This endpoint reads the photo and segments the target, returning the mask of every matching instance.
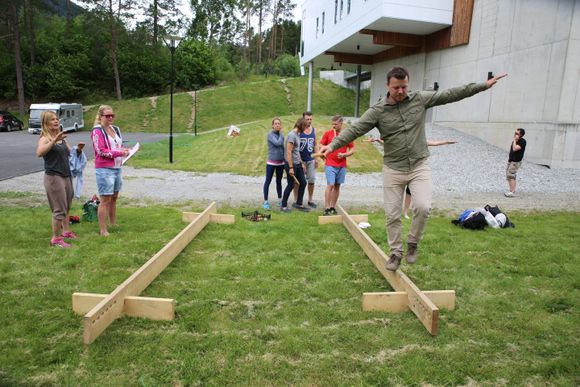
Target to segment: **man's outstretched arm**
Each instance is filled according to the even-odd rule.
[[[487,82],[488,88],[490,88],[497,83],[497,81],[507,76],[508,74],[506,73],[504,73],[497,76],[490,78]]]
[[[490,88],[498,82],[498,80],[507,76],[508,74],[504,73],[481,83],[472,83],[439,91],[435,92],[428,92],[424,91],[420,92],[421,97],[426,107],[429,108],[435,106],[443,105],[449,103],[456,102],[474,95]]]

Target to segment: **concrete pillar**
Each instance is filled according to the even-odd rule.
[[[355,108],[354,115],[357,119],[359,117],[360,103],[360,92],[361,76],[361,72],[362,66],[359,64],[357,67],[356,85],[355,88]]]
[[[306,110],[308,111],[312,111],[312,99],[313,79],[313,62],[309,62],[308,65],[308,71],[309,69],[308,78],[308,86],[307,105]]]

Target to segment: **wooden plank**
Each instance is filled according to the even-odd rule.
[[[227,224],[235,224],[235,215],[211,213],[210,216],[210,223]],[[201,214],[196,212],[182,212],[182,220],[189,223],[196,219]]]
[[[327,216],[319,216],[318,219],[318,224],[322,225],[325,224],[338,224],[342,223],[342,216],[340,215],[331,215]],[[354,221],[358,223],[363,222],[368,222],[368,214],[361,214],[359,215],[350,215]]]
[[[469,42],[472,19],[473,16],[474,0],[455,0],[454,3],[453,18],[453,22],[452,26],[425,36],[425,51],[428,52],[439,50],[460,45],[468,44]]]
[[[127,316],[145,318],[155,320],[173,320],[175,317],[175,300],[167,298],[161,298],[143,297],[129,296],[124,299],[124,306],[122,314]],[[73,312],[81,315],[87,313],[108,295],[106,294],[82,293],[74,293],[72,297]]]
[[[396,291],[406,291],[408,298],[408,303],[409,307],[431,334],[436,335],[438,331],[439,310],[431,300],[421,292],[417,286],[400,270],[393,272],[386,269],[385,265],[388,258],[386,255],[363,230],[359,228],[357,224],[339,204],[337,210],[339,214],[343,215],[343,224],[347,229],[379,271]]]
[[[156,278],[209,222],[211,213],[217,213],[216,204],[214,201],[193,221],[188,225],[164,247],[126,280],[85,315],[83,320],[84,328],[83,340],[85,344],[90,344],[116,319],[122,314],[124,307],[124,299],[129,296],[137,296]]]
[[[362,302],[362,307],[364,311],[404,312],[410,310],[408,303],[409,300],[406,292],[376,292],[372,293],[363,293]],[[455,290],[438,290],[436,291],[423,291],[423,294],[427,296],[438,308],[442,309],[453,310],[455,307]]]
[[[423,294],[423,293],[401,270],[397,270],[396,274],[398,275],[404,285],[405,290],[408,294],[409,303],[409,307],[415,314],[423,324],[428,331],[433,335],[437,335],[439,326],[439,310],[431,300]]]
[[[428,291],[422,291],[438,308],[446,310],[455,310],[456,300],[456,294],[455,290],[432,290]]]
[[[452,47],[469,43],[470,34],[474,4],[474,0],[455,0],[454,2],[453,23],[450,35],[450,47]]]
[[[342,223],[342,216],[340,215],[330,215],[326,216],[319,216],[318,219],[318,223],[319,225],[330,224],[338,224]]]
[[[380,311],[398,313],[408,311],[410,310],[408,306],[408,296],[406,292],[400,291],[398,292],[365,293],[363,293],[362,299],[362,307],[363,311]]]

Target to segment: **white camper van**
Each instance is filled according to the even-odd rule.
[[[83,128],[84,126],[83,112],[82,105],[77,103],[49,103],[45,104],[31,104],[29,111],[30,112],[28,133],[39,134],[41,131],[41,113],[48,110],[55,112],[60,120],[61,130],[66,132],[71,131],[76,131]]]

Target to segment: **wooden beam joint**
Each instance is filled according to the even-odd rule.
[[[153,320],[173,320],[175,317],[175,300],[167,298],[154,298],[148,297],[126,296],[123,301],[123,307],[122,314],[131,317],[136,317],[145,318]],[[77,314],[82,315],[87,313],[101,301],[109,295],[105,294],[83,293],[73,293],[72,300],[73,311]]]
[[[83,318],[84,331],[82,340],[86,344],[90,344],[115,320],[124,314],[157,319],[166,319],[175,314],[174,307],[174,301],[170,299],[156,299],[137,296],[153,282],[157,277],[203,229],[211,221],[219,223],[233,223],[233,216],[217,216],[217,206],[214,201],[201,213],[195,213],[195,215],[183,215],[184,220],[190,222],[187,226],[125,281],[109,294],[105,295],[80,294],[73,295],[73,310],[84,312],[88,308]]]
[[[372,292],[367,293],[363,293],[362,300],[362,307],[364,311],[380,311],[397,313],[410,311],[409,300],[407,292]],[[448,310],[455,310],[455,290],[440,290],[438,291],[422,291],[438,308]]]
[[[439,309],[438,304],[447,309],[453,309],[455,305],[455,291],[438,291],[424,292],[419,289],[400,269],[394,272],[387,270],[385,266],[388,258],[384,251],[358,226],[358,222],[341,207],[337,205],[337,210],[342,219],[343,224],[377,269],[386,279],[396,292],[375,294],[365,293],[363,297],[363,310],[372,310],[401,311],[410,310],[415,314],[431,335],[437,335],[439,326]],[[334,223],[339,219],[328,219],[320,224]],[[319,223],[325,218],[332,217],[319,217]]]

